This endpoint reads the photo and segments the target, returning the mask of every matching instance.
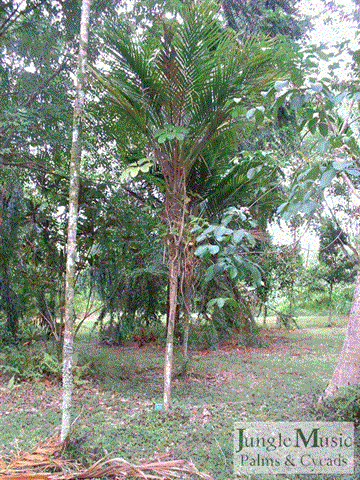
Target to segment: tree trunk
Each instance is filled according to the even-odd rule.
[[[186,195],[185,170],[178,162],[174,162],[175,167],[172,170],[172,174],[167,177],[167,186],[165,203],[166,207],[166,218],[168,238],[168,254],[169,286],[168,295],[169,295],[167,332],[165,358],[164,373],[164,395],[163,399],[164,409],[167,413],[172,409],[171,394],[171,383],[173,356],[174,332],[177,313],[178,297],[178,285],[181,266],[180,246],[183,238],[184,226],[184,222],[186,211]]]
[[[195,248],[195,239],[193,240],[191,239],[184,247],[184,279],[183,283],[184,301],[184,327],[183,350],[183,358],[186,363],[188,356],[188,345],[189,333],[191,321],[191,307],[193,295],[194,287],[193,282],[194,274],[194,270],[196,262],[196,258],[194,254]]]
[[[331,327],[332,325],[332,297],[333,289],[333,285],[331,282],[329,289],[329,303],[328,320],[328,325],[326,326]]]
[[[339,360],[327,389],[325,391],[324,397],[330,397],[334,395],[338,389],[350,384],[360,384],[360,271],[357,276],[353,300],[345,337]]]
[[[186,363],[188,356],[188,346],[189,334],[191,319],[191,306],[192,294],[191,292],[192,284],[185,279],[184,290],[184,327],[183,350],[183,358]]]
[[[169,265],[169,308],[167,332],[164,373],[164,408],[167,413],[172,409],[171,395],[171,381],[173,357],[174,331],[176,318],[178,291],[178,279],[180,271],[180,259],[177,239],[173,237],[169,239],[168,267]]]
[[[82,148],[82,123],[84,107],[85,87],[85,70],[87,58],[88,27],[89,23],[90,5],[90,0],[83,0],[82,7],[77,75],[76,84],[76,93],[74,109],[70,173],[69,204],[68,233],[66,251],[67,256],[66,263],[65,304],[65,327],[63,349],[63,389],[62,410],[61,441],[64,441],[69,434],[71,423],[72,379],[73,346],[74,292],[76,268],[76,261],[77,245],[76,241],[78,214],[79,177]]]

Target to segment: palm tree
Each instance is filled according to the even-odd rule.
[[[116,65],[109,76],[105,77],[91,67],[90,70],[109,94],[111,101],[117,105],[119,114],[126,115],[138,132],[146,137],[154,162],[162,173],[165,183],[165,220],[167,232],[169,283],[169,309],[164,377],[164,407],[167,412],[171,408],[170,392],[173,351],[173,340],[178,291],[178,280],[181,268],[180,254],[187,231],[190,198],[187,189],[187,179],[194,165],[206,156],[207,152],[223,144],[224,138],[235,144],[237,119],[233,109],[241,104],[245,109],[258,102],[260,92],[269,89],[280,75],[274,48],[275,42],[271,40],[264,41],[248,40],[240,43],[232,31],[223,28],[218,6],[209,2],[201,4],[184,4],[176,17],[169,20],[162,19],[152,29],[151,34],[142,40],[115,26],[108,26],[103,36],[105,50]]]

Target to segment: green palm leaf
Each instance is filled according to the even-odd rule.
[[[222,29],[215,5],[211,3],[184,8],[183,16],[186,20],[183,24],[163,25],[163,38],[159,37],[149,42],[137,42],[125,32],[113,26],[108,26],[103,37],[106,47],[106,51],[116,64],[116,70],[106,79],[90,67],[92,73],[118,104],[121,111],[132,118],[139,125],[142,132],[151,138],[155,131],[167,124],[182,125],[188,129],[194,141],[191,149],[184,149],[184,161],[190,167],[206,146],[218,135],[218,131],[233,127],[234,122],[230,114],[234,104],[230,103],[234,97],[241,98],[247,105],[258,100],[254,95],[270,87],[279,76],[279,70],[273,63],[274,47],[274,40],[268,40],[261,43],[254,40],[247,40],[241,46],[232,32]]]

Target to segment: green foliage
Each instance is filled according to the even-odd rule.
[[[259,266],[254,263],[251,258],[251,249],[256,245],[256,240],[250,230],[257,226],[257,222],[252,219],[240,209],[233,207],[224,212],[221,224],[217,225],[212,225],[204,222],[200,230],[199,225],[192,230],[198,234],[196,241],[199,245],[195,251],[195,255],[206,260],[210,260],[216,258],[208,268],[205,274],[205,281],[209,282],[217,275],[228,274],[231,279],[235,282],[246,278],[248,273],[250,273],[253,284],[258,285],[261,281],[261,275]],[[205,241],[212,243],[201,243]],[[234,222],[231,229],[231,222]]]
[[[286,308],[287,312],[283,312],[283,315],[288,314],[292,317],[294,309],[296,311],[297,293],[297,289],[302,285],[303,267],[298,245],[289,245],[278,249],[277,255],[271,263],[272,270],[271,275],[272,289],[274,293],[275,291],[277,296],[282,295],[285,297],[280,302],[278,301],[276,305],[276,309],[281,309]]]
[[[6,326],[6,320],[4,316],[0,319],[0,349],[6,346],[14,346],[18,348],[21,345],[31,345],[41,340],[48,339],[49,337],[49,331],[48,327],[36,319],[29,315],[24,315],[19,323],[15,339]],[[27,303],[30,303],[29,299]]]
[[[217,12],[218,8],[212,3],[205,2],[195,6],[182,5],[177,14],[187,20],[184,24],[173,19],[169,25],[158,23],[141,43],[122,29],[110,24],[103,35],[106,50],[115,61],[113,72],[106,79],[90,66],[90,71],[99,81],[117,107],[121,116],[127,118],[139,131],[153,142],[160,137],[165,160],[168,156],[169,139],[182,143],[181,157],[189,172],[193,165],[214,140],[218,143],[235,123],[230,121],[232,109],[237,105],[233,98],[240,98],[243,105],[251,105],[256,93],[270,86],[271,79],[280,75],[274,57],[275,53],[273,41],[263,42],[247,40],[240,49],[235,37],[230,32],[225,36]],[[227,66],[223,68],[223,58],[227,58]]]
[[[140,201],[142,193],[141,187],[129,185],[128,189],[134,196],[125,197],[115,192],[107,197],[107,202],[103,209],[101,217],[101,226],[93,239],[94,245],[86,272],[83,276],[84,285],[89,285],[89,294],[97,296],[102,303],[102,308],[95,326],[100,326],[102,339],[119,343],[130,336],[137,327],[152,325],[160,321],[160,315],[165,312],[165,295],[164,290],[166,285],[167,271],[163,263],[161,245],[163,240],[159,230],[157,212]]]
[[[56,357],[41,349],[21,346],[5,346],[0,358],[0,370],[4,373],[15,377],[16,380],[25,380],[37,378],[46,375],[59,376],[61,372],[61,363]]]
[[[356,132],[352,128],[354,113],[351,108],[344,117],[344,107],[350,103],[352,107],[358,100],[358,93],[355,86],[351,84],[347,85],[333,84],[327,78],[320,81],[314,81],[308,85],[293,89],[283,86],[281,92],[277,93],[274,105],[274,115],[277,115],[278,108],[288,101],[296,113],[298,120],[298,132],[305,136],[311,132],[312,138],[311,144],[305,145],[297,153],[302,160],[302,164],[293,176],[287,200],[278,208],[278,212],[287,220],[298,213],[309,215],[315,211],[320,209],[324,202],[325,191],[329,188],[335,178],[344,180],[344,175],[348,177],[348,182],[356,186],[359,173],[358,159],[360,155],[360,149]],[[315,162],[309,159],[310,154],[316,157]]]
[[[299,328],[295,318],[292,314],[289,314],[281,312],[277,312],[276,319],[276,323],[280,328],[285,327],[286,329]]]
[[[132,177],[132,178],[136,177],[141,173],[145,173],[149,172],[153,163],[151,158],[144,158],[135,162],[127,167],[122,173],[120,178],[121,180],[125,180],[130,177]]]
[[[324,399],[322,404],[318,408],[318,410],[322,416],[326,418],[326,420],[335,421],[354,422],[357,427],[360,423],[360,388],[356,385],[349,385],[338,390],[334,397],[328,399]]]
[[[351,282],[355,280],[356,272],[354,265],[350,260],[346,250],[348,243],[347,237],[344,231],[330,219],[326,219],[319,229],[320,237],[320,248],[319,255],[320,267],[317,276],[327,282],[331,290],[333,284],[342,282],[347,283]]]
[[[226,200],[217,211],[222,199],[226,199],[232,194],[226,206],[234,204],[235,198],[241,198],[240,190],[247,191],[253,203],[258,191],[263,198],[269,193],[266,186],[260,185],[260,172],[263,168],[271,177],[268,159],[260,155],[252,162],[239,162],[230,169],[225,164],[232,150],[236,149],[238,141],[236,131],[239,124],[247,118],[239,113],[239,108],[248,109],[260,101],[265,103],[267,99],[260,93],[269,88],[280,75],[281,57],[277,55],[279,43],[268,39],[247,39],[240,43],[235,33],[224,28],[218,6],[211,2],[177,4],[177,14],[169,20],[158,19],[140,40],[130,32],[109,23],[101,37],[104,47],[109,59],[109,74],[105,77],[90,66],[89,70],[106,92],[109,105],[118,118],[132,126],[134,134],[146,139],[152,152],[155,166],[159,168],[164,178],[166,203],[166,220],[169,236],[186,245],[193,232],[189,231],[188,214],[199,217],[199,210],[217,215],[225,206]],[[239,255],[237,261],[239,269],[250,271],[255,281],[259,280],[258,270],[252,261]],[[237,245],[251,235],[238,231],[232,238]],[[224,234],[218,229],[214,230],[216,242],[226,236],[226,225]],[[222,268],[220,260],[218,265],[210,268],[206,274],[209,281],[212,277],[211,269]],[[234,280],[237,275],[234,266],[229,265],[229,271]],[[131,324],[135,311],[125,321]],[[209,246],[206,251],[214,252],[216,246]],[[272,181],[278,172],[272,167]],[[257,185],[256,194],[248,184]],[[255,117],[263,112],[257,107]],[[230,253],[225,253],[223,258],[230,258]],[[169,302],[176,302],[177,298],[170,298]],[[178,261],[179,257],[175,257],[169,262]],[[182,255],[186,262],[185,247]],[[178,228],[182,221],[185,228]],[[215,186],[214,178],[220,182]],[[234,242],[229,249],[236,248]],[[193,273],[189,267],[189,278]],[[224,169],[216,168],[220,164]]]
[[[6,324],[7,336],[11,337],[14,342],[16,339],[19,321],[23,311],[23,304],[25,297],[19,280],[20,270],[20,263],[17,253],[20,245],[21,231],[20,227],[23,221],[23,207],[22,188],[14,175],[10,174],[3,182],[3,186],[2,193],[0,197],[0,216],[1,220],[0,227],[0,308],[4,313],[6,317]]]
[[[309,276],[304,278],[304,281],[307,282],[308,286],[302,289],[298,287],[296,290],[297,303],[296,304],[296,311],[316,312],[319,314],[326,314],[329,310],[330,304],[330,300],[327,287],[324,283],[320,281],[314,273],[310,270]],[[340,315],[349,315],[353,298],[354,286],[353,284],[335,284],[333,287],[331,304],[333,313]],[[288,304],[283,304],[283,308],[288,308]]]
[[[159,144],[163,143],[167,141],[176,140],[180,141],[184,140],[187,133],[188,133],[188,129],[182,126],[175,126],[166,124],[165,123],[164,128],[158,130],[154,133],[155,139],[156,137]]]
[[[296,2],[291,0],[290,1],[276,0],[267,1],[261,0],[252,0],[247,2],[243,2],[239,0],[222,0],[222,5],[228,24],[243,35],[255,35],[261,33],[271,36],[275,36],[279,34],[288,36],[293,39],[299,39],[308,27],[308,20],[301,18],[296,9]]]

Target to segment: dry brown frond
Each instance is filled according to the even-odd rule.
[[[137,466],[120,457],[110,458],[103,458],[87,468],[80,469],[69,461],[61,458],[60,454],[64,447],[64,442],[60,442],[59,431],[52,436],[41,442],[29,452],[20,452],[13,461],[7,464],[0,459],[0,480],[74,480],[100,478],[108,478],[116,480],[141,479],[152,480],[168,480],[172,478],[184,478],[184,475],[195,475],[205,480],[213,480],[212,477],[199,471],[192,462],[181,460],[166,460],[167,454],[140,460]],[[34,471],[40,469],[40,473]]]
[[[164,457],[152,457],[154,458],[140,460],[139,464],[135,465],[122,458],[102,459],[87,469],[76,473],[54,474],[50,476],[50,480],[69,480],[99,478],[114,478],[118,480],[136,479],[159,480],[164,480],[172,478],[183,478],[182,474],[196,475],[205,480],[212,480],[212,477],[201,472],[197,469],[193,463],[183,460],[164,460]]]
[[[65,445],[64,442],[60,442],[60,434],[58,429],[54,434],[40,442],[32,449],[29,451],[22,451],[8,464],[1,460],[0,463],[0,480],[4,478],[16,480],[21,477],[22,480],[35,479],[44,479],[49,478],[47,474],[32,473],[31,469],[38,469],[42,471],[49,470],[63,469],[67,461],[60,458],[60,454]]]

